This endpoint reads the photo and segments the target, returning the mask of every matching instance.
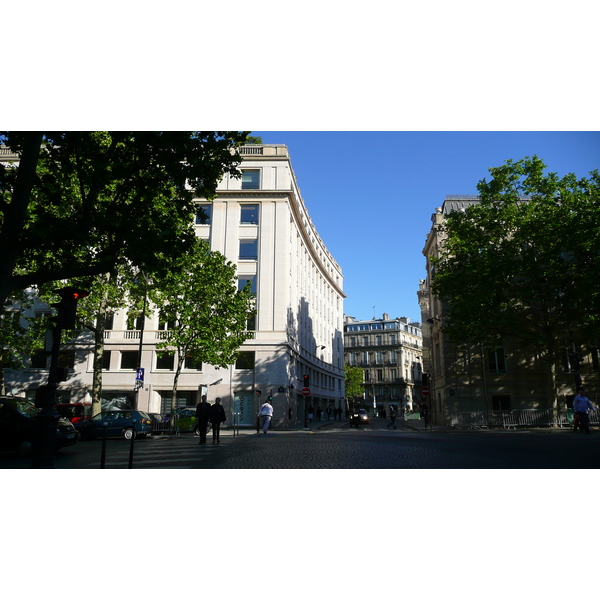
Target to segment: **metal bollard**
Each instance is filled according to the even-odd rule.
[[[129,456],[128,469],[132,469],[133,458],[134,448],[134,442],[136,435],[135,427],[135,423],[134,423],[132,431],[132,436],[130,442]]]
[[[106,446],[106,439],[107,423],[103,423],[104,428],[103,429],[103,439],[101,453],[101,463],[100,468],[103,469],[105,468]]]

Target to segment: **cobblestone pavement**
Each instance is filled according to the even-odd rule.
[[[600,468],[600,432],[585,436],[568,430],[480,431],[469,432],[445,430],[424,431],[401,426],[396,430],[387,430],[383,420],[357,429],[349,429],[347,423],[318,423],[313,430],[293,429],[272,430],[266,436],[247,429],[234,437],[231,431],[223,432],[221,443],[200,445],[194,436],[186,435],[137,440],[134,447],[133,469],[438,469]],[[101,441],[79,443],[73,447],[63,449],[56,457],[56,468],[73,469],[100,469]],[[128,469],[130,442],[110,439],[107,443],[106,469]],[[29,468],[30,460],[0,457],[0,468]]]

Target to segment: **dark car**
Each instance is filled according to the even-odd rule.
[[[358,427],[361,424],[369,424],[369,419],[367,411],[364,409],[355,409],[350,412],[350,421],[349,425]]]
[[[92,404],[74,403],[55,404],[56,411],[63,417],[75,424],[87,420],[91,420]]]
[[[15,451],[21,454],[29,454],[37,432],[36,418],[41,409],[35,407],[34,403],[23,398],[7,396],[0,396],[0,449],[7,451]],[[74,425],[67,419],[60,417],[57,423],[55,450],[77,443],[78,435]]]
[[[135,410],[124,410],[122,411],[104,411],[94,416],[91,420],[78,423],[75,426],[79,433],[81,439],[86,440],[105,437],[123,437],[129,441],[132,437],[151,435],[153,426],[152,421],[148,414],[144,412]]]

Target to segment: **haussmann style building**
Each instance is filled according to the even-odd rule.
[[[344,329],[344,356],[345,364],[360,367],[363,371],[363,382],[364,392],[360,407],[366,409],[371,413],[380,414],[384,409],[388,415],[391,405],[399,413],[417,410],[421,398],[422,372],[422,332],[420,323],[412,321],[405,317],[391,319],[388,313],[384,313],[382,319],[358,320],[350,316],[345,316]]]
[[[556,369],[557,398],[549,384],[548,369],[541,358],[521,347],[516,339],[506,338],[494,345],[477,344],[457,346],[449,342],[443,332],[444,306],[432,292],[431,286],[435,275],[435,267],[431,259],[439,256],[445,237],[442,225],[446,215],[453,211],[462,210],[479,201],[478,196],[449,195],[431,217],[432,224],[423,249],[427,267],[426,278],[421,280],[418,295],[423,325],[423,367],[426,381],[431,391],[428,401],[432,420],[440,425],[509,427],[528,426],[567,426],[569,409],[576,391],[575,382],[580,370],[590,384],[587,391],[592,402],[598,401],[592,390],[597,389],[600,372],[600,351],[596,347],[583,357],[581,365],[576,364],[570,349],[566,330],[563,352],[562,369]]]

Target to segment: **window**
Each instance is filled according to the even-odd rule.
[[[159,313],[159,320],[158,329],[161,331],[165,331],[174,329],[176,325],[176,321],[173,319],[169,320],[167,316],[163,313]]]
[[[58,358],[58,366],[64,368],[73,369],[75,365],[75,351],[60,351]]]
[[[246,326],[246,330],[249,331],[255,331],[256,329],[256,315],[252,315],[247,321]]]
[[[241,205],[241,211],[240,224],[245,225],[258,225],[258,215],[259,205]]]
[[[368,341],[370,339],[366,336],[364,337],[363,338],[363,346],[368,346]]]
[[[196,398],[197,392],[193,391],[177,391],[175,408],[182,408],[188,406],[192,406],[196,404]],[[163,414],[170,413],[172,408],[172,392],[170,391],[160,391],[161,401],[161,413]]]
[[[137,370],[138,366],[138,351],[121,351],[121,364],[120,366],[121,370]]]
[[[140,313],[136,313],[130,312],[127,316],[127,330],[141,330],[142,328],[144,317]]]
[[[196,370],[201,371],[202,369],[202,363],[203,362],[194,360],[192,356],[188,355],[185,358],[184,365],[184,369],[191,370]]]
[[[104,350],[102,356],[102,371],[106,371],[110,370],[110,365],[111,351]]]
[[[383,324],[377,323],[376,324],[372,324],[371,327],[372,330],[381,330],[383,328],[382,325]]]
[[[244,276],[239,276],[238,281],[238,288],[239,290],[243,289],[248,281],[252,282],[250,290],[253,294],[256,294],[256,275],[246,275]]]
[[[171,352],[156,352],[156,369],[174,371],[174,354]]]
[[[377,346],[381,346],[382,344],[382,337],[381,335],[377,335],[376,338],[376,344]]]
[[[491,373],[501,373],[506,372],[505,356],[503,347],[488,349],[488,361],[489,369]]]
[[[600,350],[597,348],[592,348],[591,352],[592,360],[593,370],[596,371],[600,370]]]
[[[239,260],[258,260],[258,239],[241,239],[239,247]]]
[[[377,369],[377,381],[381,382],[382,380],[383,382],[383,370],[381,369]]]
[[[357,338],[353,337],[351,338],[350,339],[350,344],[352,347],[356,347],[356,339]]]
[[[38,350],[33,354],[31,355],[30,360],[31,364],[31,368],[38,369],[47,369],[47,361],[48,353],[43,350]]]
[[[242,171],[242,189],[253,190],[260,189],[260,170],[256,169],[246,169]]]
[[[212,216],[212,205],[198,205],[196,209],[196,214],[195,225],[210,225]]]
[[[376,355],[376,360],[377,364],[382,364],[383,362],[383,357],[382,352],[377,352]]]
[[[239,370],[253,370],[255,365],[255,352],[248,351],[244,351],[239,353],[239,355],[235,365],[235,368]]]
[[[511,410],[511,400],[510,395],[492,395],[492,409],[495,411],[507,411]]]
[[[391,345],[395,345],[396,343],[396,336],[393,334],[391,334],[390,337],[390,343]]]
[[[397,378],[397,369],[391,369],[390,372],[390,377],[392,381],[395,381]]]

